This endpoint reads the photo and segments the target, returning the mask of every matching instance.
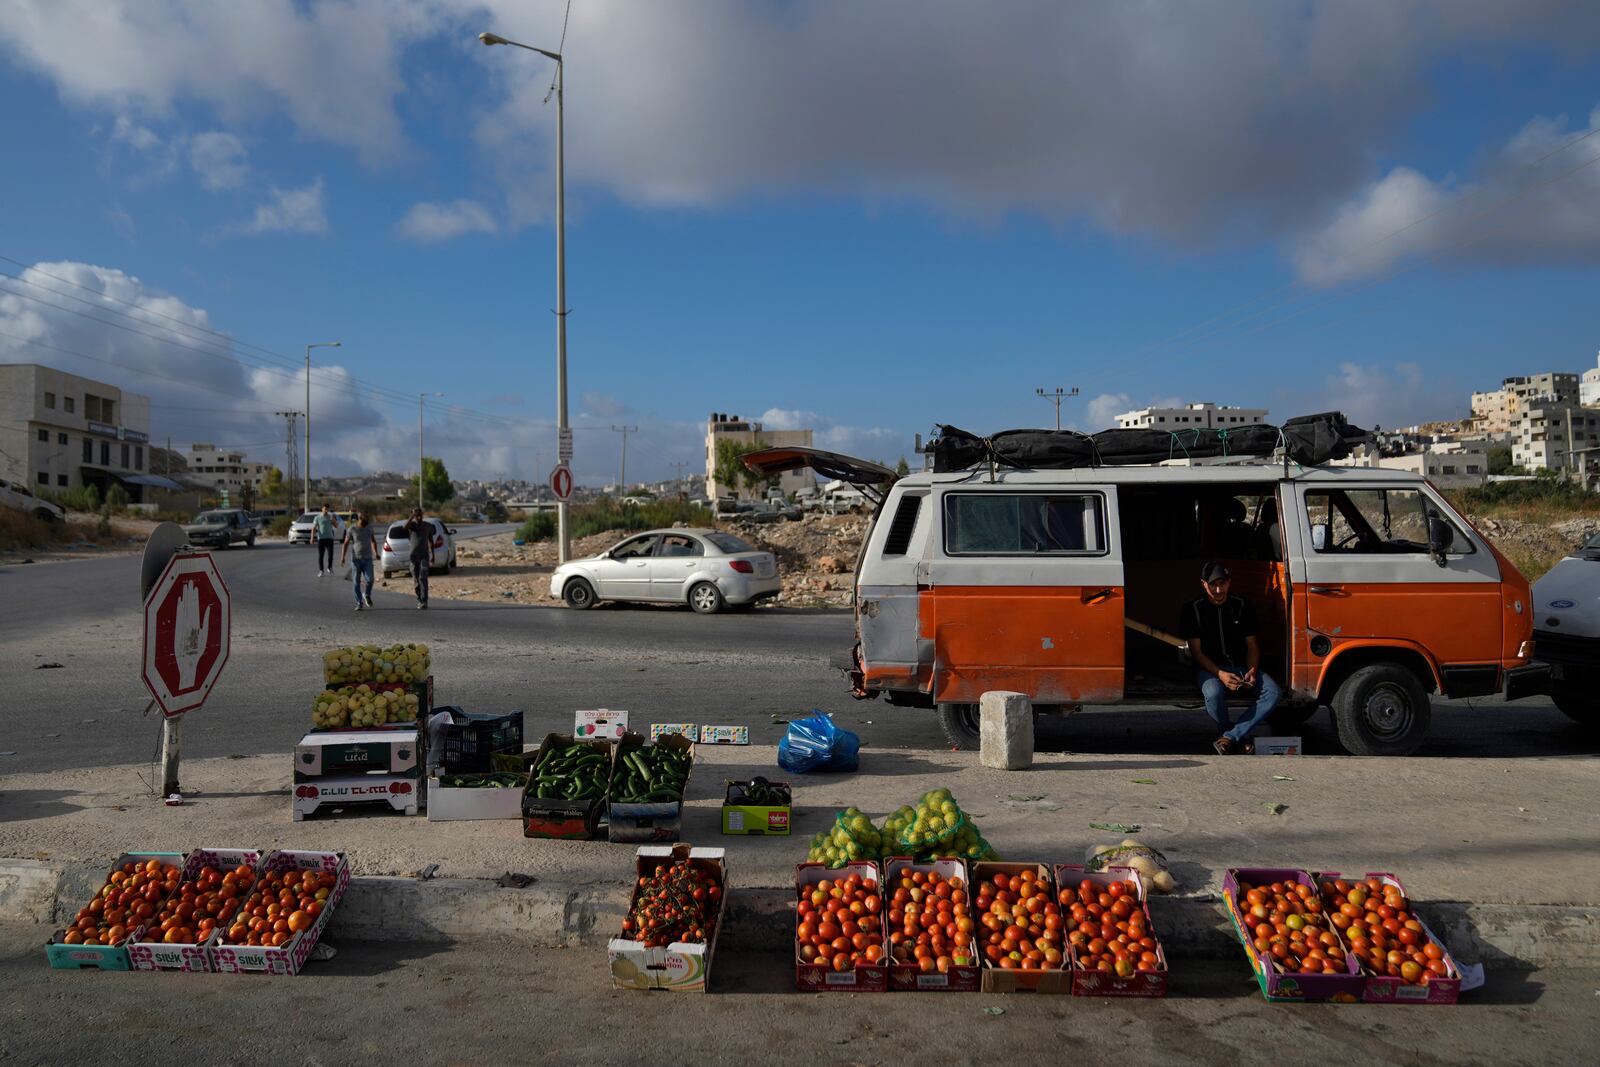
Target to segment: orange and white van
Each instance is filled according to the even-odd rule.
[[[898,478],[883,466],[813,449],[773,448],[745,457],[750,468],[769,474],[806,466],[869,490],[880,501],[858,562],[854,601],[857,641],[848,667],[855,696],[938,710],[947,737],[959,747],[976,747],[979,696],[998,689],[1026,693],[1042,711],[1087,705],[1185,703],[1199,699],[1194,673],[1177,632],[1180,607],[1201,593],[1198,574],[1205,560],[1220,559],[1233,571],[1233,593],[1252,599],[1261,619],[1262,665],[1286,690],[1282,719],[1302,721],[1324,705],[1331,707],[1340,743],[1353,755],[1407,754],[1419,747],[1430,723],[1430,697],[1521,696],[1542,686],[1547,667],[1530,664],[1533,648],[1530,591],[1525,578],[1422,477],[1406,472],[1337,466],[1304,468],[1272,462],[919,472]]]

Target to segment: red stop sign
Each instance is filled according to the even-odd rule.
[[[226,662],[230,650],[231,606],[228,590],[208,553],[181,553],[174,556],[150,592],[145,604],[144,663],[143,679],[165,715],[171,717],[202,706]]]

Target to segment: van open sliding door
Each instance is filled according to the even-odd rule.
[[[1028,694],[1038,704],[1115,702],[1122,698],[1124,682],[1124,578],[1114,485],[1086,485],[1036,490],[1003,485],[951,487],[934,495],[942,522],[919,570],[921,636],[933,644],[933,696],[936,703],[975,703],[986,691],[1007,690]]]

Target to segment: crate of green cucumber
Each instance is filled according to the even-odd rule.
[[[760,776],[748,781],[728,780],[727,792],[721,812],[722,833],[726,835],[789,835],[792,815],[792,796],[790,784],[782,782],[771,782]]]
[[[647,746],[642,735],[627,733],[619,744],[614,759],[609,791],[608,840],[615,842],[673,842],[679,839],[685,790],[694,759],[694,742],[680,735],[663,735]]]
[[[482,774],[441,774],[429,780],[427,794],[427,818],[432,821],[516,819],[521,817],[521,798],[529,780],[526,771],[496,771]],[[530,753],[524,757],[530,767],[535,756]]]
[[[612,746],[607,741],[579,740],[568,734],[551,734],[546,736],[532,759],[526,788],[520,797],[525,837],[573,839],[589,839],[601,837],[600,823],[606,809],[606,791],[614,757]]]

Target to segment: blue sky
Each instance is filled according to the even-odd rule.
[[[571,404],[580,481],[598,485],[617,476],[618,423],[642,427],[629,442],[630,481],[701,463],[704,416],[714,410],[815,428],[822,446],[893,461],[939,421],[984,431],[1049,422],[1035,386],[1078,386],[1065,418],[1093,430],[1129,406],[1201,399],[1269,407],[1276,418],[1335,406],[1383,426],[1464,414],[1469,393],[1514,373],[1593,367],[1599,345],[1600,135],[1600,23],[1595,4],[1354,0],[1289,4],[619,4],[575,0],[566,39]],[[457,476],[540,475],[554,453],[554,265],[551,64],[531,53],[476,44],[481,28],[554,49],[566,6],[560,2],[83,0],[5,0],[0,7],[1,255],[0,300],[0,359],[47,362],[152,395],[154,435],[239,445],[275,459],[283,425],[270,412],[303,403],[294,366],[308,341],[342,340],[315,353],[316,473],[415,466],[417,392],[446,392],[428,411],[428,445]]]

